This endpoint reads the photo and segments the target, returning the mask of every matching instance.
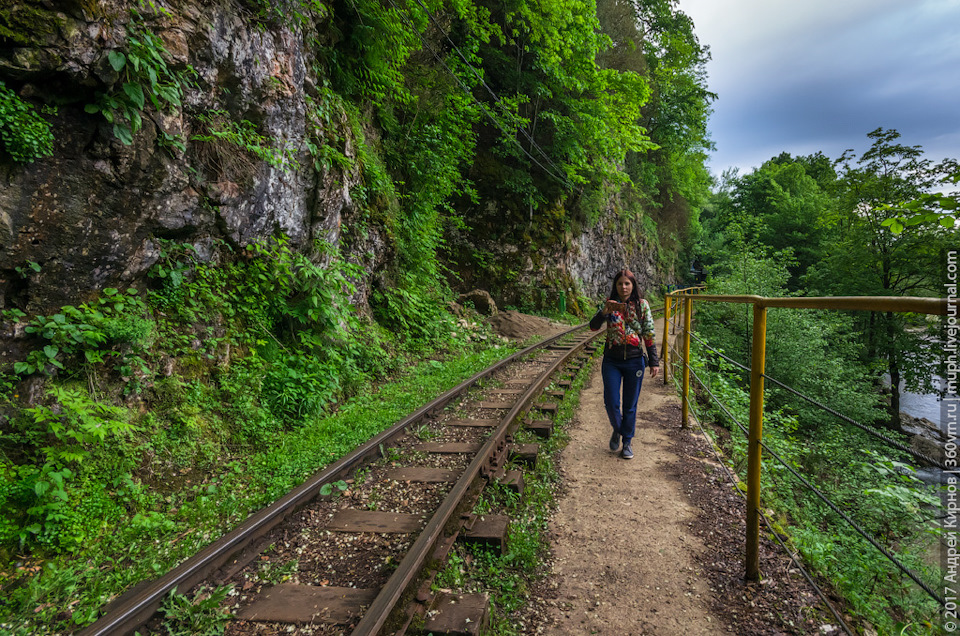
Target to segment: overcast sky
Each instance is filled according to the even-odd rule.
[[[708,66],[710,91],[718,94],[709,126],[716,149],[708,164],[715,175],[734,165],[744,173],[783,151],[802,156],[819,150],[835,160],[848,147],[860,153],[870,146],[866,134],[879,127],[898,129],[905,145],[921,145],[930,159],[960,158],[960,0],[679,0],[679,8],[693,19],[700,42],[711,47],[712,59]]]

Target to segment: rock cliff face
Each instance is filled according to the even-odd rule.
[[[611,278],[614,273],[624,268],[632,269],[642,292],[656,288],[660,283],[653,256],[652,242],[645,239],[635,240],[623,238],[628,234],[612,212],[594,226],[581,233],[574,241],[575,249],[565,258],[567,270],[575,280],[581,281],[584,291],[589,295],[596,296],[608,294],[611,288]]]
[[[146,107],[142,128],[129,146],[121,143],[102,114],[84,109],[118,80],[109,54],[126,49],[132,4],[119,1],[33,2],[0,9],[0,19],[31,35],[0,41],[0,79],[33,103],[59,104],[56,115],[47,115],[56,140],[53,155],[26,166],[0,160],[3,179],[0,188],[0,307],[36,312],[83,300],[105,287],[135,284],[160,257],[163,239],[192,243],[203,250],[218,240],[238,248],[282,231],[295,246],[308,247],[315,238],[337,243],[357,212],[349,193],[360,180],[357,168],[314,169],[306,149],[310,139],[307,104],[319,80],[313,75],[307,35],[278,26],[252,25],[242,6],[229,1],[180,3],[168,12],[154,12],[143,17],[147,27],[161,38],[171,70],[190,73],[182,105],[167,112]],[[607,288],[609,274],[626,264],[637,270],[644,285],[655,283],[653,264],[645,245],[623,246],[614,221],[601,222],[523,273],[534,280],[566,273],[590,295]],[[252,123],[276,151],[289,153],[287,162],[270,162],[239,149],[196,137],[203,131],[202,115],[220,111]],[[360,282],[356,302],[365,303],[374,278],[391,256],[384,229],[372,227],[348,246],[352,260],[362,263],[371,276]],[[333,118],[326,125],[343,127],[327,136],[342,141],[338,151],[349,159],[356,157],[346,121]],[[181,148],[169,142],[175,135],[184,142]]]
[[[53,101],[60,94],[72,97],[52,120],[56,143],[53,156],[24,167],[7,164],[0,205],[3,223],[0,304],[36,310],[74,301],[105,286],[134,282],[158,259],[160,238],[204,244],[218,238],[240,247],[280,230],[296,245],[304,245],[314,235],[336,240],[344,215],[350,212],[349,188],[355,175],[319,175],[313,170],[284,169],[256,159],[228,156],[239,152],[194,139],[198,113],[222,110],[257,124],[264,135],[302,158],[305,141],[306,56],[302,37],[285,30],[271,31],[253,29],[229,3],[185,5],[179,13],[157,17],[150,26],[162,39],[175,70],[196,69],[194,86],[185,91],[183,108],[172,114],[143,117],[143,128],[128,147],[113,137],[112,128],[99,113],[84,113],[84,105],[116,78],[107,54],[124,49],[130,8],[125,2],[70,3],[46,16],[57,29],[34,47],[4,49],[0,62],[4,75],[23,82],[21,93]],[[157,144],[161,134],[178,135],[187,141],[183,149]],[[15,269],[31,261],[40,264],[40,271],[22,277]]]

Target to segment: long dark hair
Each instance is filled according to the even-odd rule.
[[[641,298],[637,281],[635,275],[628,269],[622,269],[614,275],[610,294],[608,298],[619,302],[619,295],[617,291],[617,281],[622,277],[627,277],[632,283],[631,295],[627,300],[628,303],[634,303],[637,307],[640,304]]]

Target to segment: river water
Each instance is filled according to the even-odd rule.
[[[907,392],[903,391],[903,386],[901,383],[900,410],[914,417],[920,418],[924,418],[934,423],[938,428],[942,428],[941,415],[943,403],[938,392],[921,394]],[[934,376],[933,381],[935,387],[939,388],[941,385],[941,380],[938,376]]]
[[[940,397],[939,393],[929,393],[921,394],[905,392],[901,385],[901,411],[914,417],[926,419],[945,432],[945,422],[943,422],[942,411],[943,402]],[[928,484],[945,483],[944,475],[939,469],[931,467],[917,468],[915,475]],[[917,430],[905,425],[905,430],[911,433],[922,433],[918,426]],[[941,384],[941,378],[934,376],[933,381],[935,387],[939,388]]]

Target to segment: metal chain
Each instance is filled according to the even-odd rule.
[[[720,401],[706,385],[693,368],[689,367],[691,373],[700,385],[730,418],[741,430],[745,435],[749,435],[748,430],[727,408],[722,401]]]
[[[862,424],[803,394],[775,379],[765,374],[760,374],[765,378],[791,392],[844,421],[857,427],[874,436],[883,440],[889,444],[916,458],[935,466],[943,470],[947,470],[946,466],[938,460],[930,457],[911,448],[901,443],[866,425]]]
[[[854,529],[923,589],[927,593],[942,606],[946,605],[945,599],[940,596],[919,579],[915,573],[904,565],[871,537],[855,522],[830,501],[817,489],[783,460],[780,456],[768,447],[764,442],[760,441],[760,445],[776,459],[835,512],[850,524]]]

